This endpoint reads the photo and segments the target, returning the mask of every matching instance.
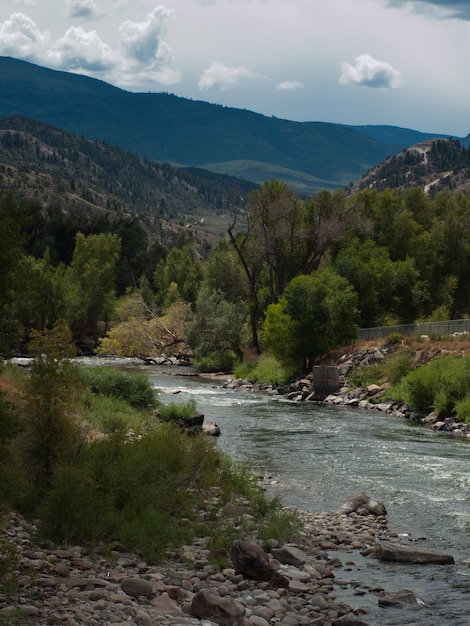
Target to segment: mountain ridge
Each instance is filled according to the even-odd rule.
[[[296,122],[197,100],[191,100],[167,93],[131,93],[94,78],[49,69],[9,57],[0,57],[0,117],[19,115],[47,123],[87,139],[103,141],[158,162],[217,170],[229,175],[237,171],[237,165],[244,161],[243,178],[258,183],[271,178],[278,178],[290,184],[295,181],[295,190],[305,195],[312,195],[322,189],[344,187],[359,178],[372,167],[409,146],[412,132],[413,142],[443,136],[387,126],[351,126],[321,122]]]

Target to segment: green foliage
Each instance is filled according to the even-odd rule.
[[[470,424],[470,393],[462,399],[455,402],[455,416],[458,421],[466,424]]]
[[[355,367],[347,374],[348,386],[355,388],[366,388],[368,385],[375,384],[379,385],[385,382],[389,382],[396,386],[413,368],[413,364],[414,356],[412,351],[405,348],[400,350],[383,360],[367,365]]]
[[[164,260],[159,261],[153,277],[155,286],[157,290],[157,301],[160,306],[165,309],[178,300],[190,303],[195,303],[198,295],[199,288],[202,278],[202,274],[201,265],[191,244],[186,244],[181,247],[173,246]]]
[[[391,396],[403,400],[413,409],[432,409],[448,416],[452,416],[456,414],[457,403],[464,400],[470,393],[470,357],[439,357],[408,373],[397,386],[392,388]],[[464,415],[465,404],[460,409]]]
[[[17,485],[17,477],[13,467],[11,465],[11,452],[9,444],[15,437],[18,433],[20,428],[19,424],[17,407],[12,403],[4,400],[4,395],[0,390],[0,513],[3,506],[10,501]]]
[[[121,239],[115,234],[101,234],[85,236],[81,233],[77,233],[75,246],[69,274],[71,296],[74,303],[74,318],[71,324],[79,334],[88,333],[96,334],[98,321],[101,320],[108,321],[114,304],[115,290],[115,270],[121,248]]]
[[[266,384],[275,385],[284,383],[289,378],[290,374],[280,363],[276,358],[268,354],[263,354],[255,361],[249,362],[240,362],[235,368],[234,373],[237,378],[242,378],[262,384]]]
[[[134,408],[125,400],[110,396],[94,393],[89,390],[85,390],[81,397],[79,411],[82,418],[93,428],[104,433],[126,433],[130,431],[134,433],[140,433],[155,425],[155,416],[150,413],[147,409],[138,409]]]
[[[279,501],[272,501],[275,503],[270,506],[262,522],[259,526],[258,533],[260,538],[265,541],[274,539],[281,544],[289,542],[293,542],[298,539],[303,526],[302,522],[297,511],[282,507]]]
[[[188,437],[175,424],[165,423],[140,437],[126,440],[120,434],[94,443],[85,448],[76,463],[59,467],[53,478],[50,492],[40,511],[41,529],[44,535],[57,541],[118,540],[124,549],[138,551],[150,560],[160,559],[167,548],[189,540],[198,530],[196,515],[199,507],[207,508],[207,492],[213,488],[221,489],[223,501],[236,496],[255,493],[253,482],[224,457],[211,438],[204,435]],[[217,525],[220,516],[214,516],[213,524]]]
[[[148,378],[144,373],[129,372],[111,366],[107,367],[84,367],[80,368],[79,373],[80,380],[90,388],[93,393],[120,399],[137,409],[148,410],[156,407],[157,403],[157,392],[151,384]]]
[[[298,371],[305,371],[313,366],[316,358],[334,348],[348,342],[357,337],[357,294],[345,278],[340,276],[330,269],[326,269],[307,276],[298,276],[289,283],[279,303],[268,307],[264,328],[264,339],[269,350],[286,368],[293,368]]]
[[[227,350],[228,351],[218,351],[212,352],[204,356],[200,356],[194,359],[193,364],[200,372],[230,372],[232,371],[237,359],[236,355],[232,352]]]
[[[18,584],[16,571],[20,561],[20,555],[17,546],[7,538],[0,537],[0,593],[6,594],[6,597],[11,598],[18,589]]]
[[[190,399],[187,403],[183,404],[177,403],[170,403],[163,405],[159,405],[158,412],[161,418],[165,421],[169,421],[188,420],[195,416],[196,410],[196,403],[194,399]]]
[[[203,286],[200,290],[197,298],[196,309],[192,322],[188,324],[186,331],[188,344],[195,350],[196,358],[205,357],[215,352],[222,352],[233,351],[240,359],[242,355],[242,335],[243,327],[247,314],[247,309],[245,304],[239,300],[234,302],[225,298],[221,291],[211,291],[208,286]]]
[[[52,329],[43,333],[34,332],[29,346],[31,352],[35,357],[32,363],[30,377],[25,384],[27,407],[27,418],[25,423],[26,453],[25,461],[31,473],[33,483],[36,487],[38,496],[48,487],[56,466],[68,461],[76,455],[81,442],[80,430],[74,415],[75,405],[82,390],[78,379],[77,366],[69,360],[76,353],[71,341],[71,333],[64,323],[60,321]]]

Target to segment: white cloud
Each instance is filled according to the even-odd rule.
[[[33,20],[23,13],[13,13],[9,18],[0,24],[0,52],[2,55],[29,59],[42,58],[45,51],[50,44],[50,33],[47,31],[41,33]]]
[[[213,62],[210,67],[205,70],[204,71],[198,83],[199,90],[209,90],[218,88],[222,90],[226,90],[233,87],[245,78],[253,79],[262,77],[254,73],[250,70],[243,66],[239,67],[229,67],[219,62]]]
[[[341,73],[339,81],[342,84],[355,84],[362,87],[390,89],[399,87],[401,82],[401,73],[395,69],[388,63],[377,60],[368,54],[363,54],[355,58],[355,66],[353,66],[345,61],[342,65]]]
[[[291,91],[301,89],[304,87],[303,83],[302,83],[298,81],[285,81],[276,85],[276,89],[278,90],[285,91]]]
[[[94,19],[98,16],[97,6],[93,0],[67,0],[67,5],[69,8],[69,17],[73,18],[77,18]]]
[[[143,87],[147,89],[153,84],[171,85],[181,81],[181,72],[175,67],[172,50],[163,38],[168,22],[174,17],[174,12],[159,5],[140,22],[124,21],[119,28],[120,41],[118,47],[114,49],[102,40],[97,32],[74,26],[67,29],[63,36],[53,41],[49,32],[41,32],[34,21],[24,13],[14,13],[0,25],[0,54],[25,59],[57,69],[82,73],[90,73],[119,86],[134,88]],[[95,4],[86,0],[72,0],[69,5],[93,8]]]
[[[145,62],[158,58],[163,62],[167,62],[171,61],[172,55],[171,49],[162,39],[169,22],[175,15],[174,11],[162,6],[158,6],[150,13],[146,17],[142,22],[136,22],[126,21],[120,25],[119,31],[121,38],[121,47],[127,57],[134,60],[139,63]]]
[[[108,45],[103,42],[95,31],[86,31],[80,27],[71,27],[66,32],[56,43],[53,48],[52,55],[58,67],[73,71],[80,71],[101,72],[110,70],[114,68],[117,60],[116,56]]]

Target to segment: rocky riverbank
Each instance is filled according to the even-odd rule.
[[[436,412],[428,411],[415,411],[402,402],[395,402],[384,399],[384,394],[390,385],[386,383],[380,385],[372,384],[365,387],[353,388],[348,381],[348,374],[354,367],[371,365],[382,361],[394,351],[396,346],[375,346],[341,355],[334,364],[338,372],[338,388],[334,393],[330,393],[320,398],[315,388],[314,374],[311,373],[287,385],[261,385],[245,379],[233,379],[225,382],[223,386],[238,391],[261,391],[273,396],[279,396],[293,402],[316,402],[320,401],[336,405],[340,405],[384,412],[398,418],[405,419],[422,424],[435,430],[441,432],[470,437],[470,424],[458,423],[454,417],[443,416]],[[440,353],[434,350],[431,356],[439,356]],[[451,353],[447,350],[441,354]]]
[[[360,495],[335,513],[300,513],[304,526],[297,544],[280,546],[273,540],[265,545],[266,566],[276,572],[276,577],[258,581],[251,556],[262,545],[254,534],[251,544],[238,543],[248,547],[248,555],[231,560],[228,545],[226,567],[214,566],[205,537],[199,537],[190,545],[186,545],[158,566],[146,563],[137,554],[125,554],[118,551],[80,546],[64,546],[46,549],[35,542],[36,527],[13,513],[3,530],[0,548],[12,562],[8,577],[18,584],[0,596],[0,623],[42,626],[101,626],[113,624],[121,626],[267,626],[274,623],[283,626],[341,626],[367,624],[367,616],[361,606],[361,596],[374,593],[378,602],[384,601],[386,590],[365,588],[357,583],[339,582],[341,577],[354,563],[355,557],[377,559],[381,541],[391,545],[398,540],[388,531],[384,506]],[[353,608],[341,601],[342,589],[352,586],[358,604]],[[239,509],[223,511],[227,515],[244,515]],[[417,602],[416,598],[406,597],[406,603]]]

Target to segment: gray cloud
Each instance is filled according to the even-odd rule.
[[[98,15],[96,3],[92,0],[67,0],[67,5],[69,8],[69,17],[76,18],[95,19]]]
[[[464,20],[470,20],[470,4],[469,0],[387,0],[387,5],[393,7],[406,6],[410,6],[418,13],[426,13],[431,12],[439,17],[446,18],[456,18]]]
[[[342,63],[341,73],[339,81],[342,84],[355,84],[362,87],[389,89],[400,87],[401,77],[401,73],[393,68],[390,64],[375,59],[368,54],[362,54],[356,58],[354,66],[346,62]]]

